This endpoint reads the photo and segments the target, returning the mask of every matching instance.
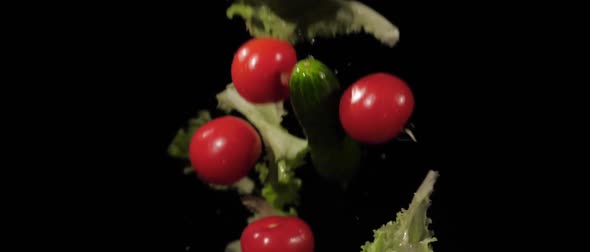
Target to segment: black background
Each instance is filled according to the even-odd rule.
[[[452,85],[457,72],[441,73],[438,64],[454,64],[451,60],[437,58],[447,36],[444,24],[428,18],[417,9],[383,5],[383,2],[374,1],[373,7],[389,18],[401,31],[400,43],[393,48],[385,47],[369,35],[362,34],[329,39],[317,39],[314,44],[304,43],[296,46],[299,58],[312,55],[337,71],[343,86],[348,86],[356,79],[371,72],[384,71],[399,75],[411,85],[415,93],[417,104],[412,120],[419,143],[393,142],[384,146],[368,147],[361,173],[348,191],[340,192],[336,186],[325,183],[310,169],[300,171],[303,185],[299,215],[310,224],[315,234],[317,251],[357,251],[364,242],[372,239],[372,230],[393,219],[400,208],[407,207],[415,191],[429,169],[440,170],[441,176],[432,199],[433,203],[430,213],[438,242],[434,243],[435,251],[454,251],[460,235],[452,211],[458,211],[455,200],[460,192],[455,186],[458,172],[445,165],[444,149],[458,143],[453,141],[453,135],[459,133],[445,131],[452,121],[445,117],[449,104],[441,103],[441,87]],[[153,185],[166,190],[156,192],[167,204],[155,204],[154,208],[163,207],[162,224],[170,223],[173,232],[179,235],[176,243],[170,243],[171,251],[221,251],[228,242],[239,238],[249,213],[241,204],[235,192],[216,192],[207,188],[193,176],[182,175],[183,163],[166,157],[166,147],[178,129],[200,109],[215,110],[216,103],[213,96],[230,82],[230,65],[234,51],[250,37],[241,19],[229,20],[224,15],[227,4],[220,0],[218,5],[189,11],[189,6],[173,6],[153,12],[153,33],[131,45],[130,50],[141,48],[141,53],[133,56],[145,60],[147,68],[142,74],[149,83],[137,83],[140,89],[150,90],[145,104],[137,104],[137,110],[151,110],[143,126],[152,129],[148,143],[158,149],[160,160],[149,165],[161,174],[162,180],[153,181]],[[284,124],[290,128],[297,127],[292,118]],[[137,20],[140,29],[146,28],[142,20]],[[198,17],[205,12],[210,18]],[[388,156],[384,161],[380,159],[381,154]],[[128,32],[136,32],[132,24]]]
[[[409,82],[415,92],[417,103],[415,115],[412,119],[419,142],[393,142],[387,145],[367,148],[362,171],[347,192],[340,192],[337,187],[319,179],[310,167],[299,172],[304,184],[301,193],[302,199],[298,215],[310,223],[315,235],[317,251],[357,251],[364,242],[372,239],[372,230],[394,218],[397,211],[409,204],[414,192],[429,169],[439,170],[442,176],[433,196],[433,205],[430,211],[436,236],[440,241],[434,244],[436,251],[453,251],[454,243],[460,234],[457,230],[451,214],[453,201],[458,190],[453,189],[456,172],[445,166],[441,154],[441,148],[448,148],[438,141],[453,145],[452,132],[444,132],[437,126],[449,123],[444,117],[446,104],[435,104],[442,99],[434,99],[440,86],[453,85],[452,73],[442,77],[434,68],[439,60],[433,50],[444,36],[444,31],[431,26],[437,21],[424,22],[420,14],[400,6],[381,6],[374,2],[374,8],[390,18],[401,30],[401,42],[394,48],[385,47],[369,35],[364,34],[340,37],[335,39],[317,39],[314,44],[306,43],[296,46],[299,58],[312,55],[338,71],[338,76],[345,87],[356,79],[371,72],[384,71],[396,74]],[[170,90],[169,105],[162,108],[162,113],[167,114],[159,123],[167,127],[156,133],[162,136],[162,154],[166,143],[173,137],[176,130],[200,109],[215,110],[214,94],[221,91],[230,80],[230,65],[234,51],[249,38],[242,20],[228,21],[224,15],[224,4],[210,10],[211,19],[205,24],[195,24],[191,15],[174,17],[177,22],[166,21],[168,40],[161,45],[170,49],[160,57],[171,60],[165,64],[170,77],[160,84]],[[182,217],[181,233],[182,241],[177,244],[179,251],[186,248],[190,251],[222,251],[227,243],[238,238],[249,214],[241,204],[235,192],[216,192],[208,189],[193,176],[181,175],[183,165],[172,160],[164,159],[161,171],[176,176],[175,188],[169,191],[178,196],[174,202],[177,207],[171,219]],[[215,29],[196,37],[207,24],[214,24]],[[291,117],[284,125],[296,131],[297,125]],[[382,154],[388,157],[384,160],[379,159]],[[177,86],[176,91],[169,86]]]
[[[103,212],[97,218],[108,220],[111,212],[124,218],[107,227],[105,236],[131,242],[131,248],[157,248],[162,251],[222,251],[227,243],[238,238],[250,213],[241,205],[236,192],[221,192],[210,190],[193,176],[182,174],[185,163],[167,156],[166,149],[177,131],[201,109],[209,109],[217,116],[215,96],[231,81],[230,68],[233,52],[250,37],[241,19],[230,20],[224,15],[229,3],[224,0],[206,4],[143,4],[112,10],[99,17],[86,38],[93,43],[89,49],[96,59],[91,92],[99,96],[82,98],[97,101],[91,123],[102,127],[95,133],[110,139],[100,155],[116,159],[103,165],[116,171],[108,175],[126,190],[114,190],[113,205],[99,207]],[[317,38],[314,43],[303,43],[296,46],[299,59],[311,54],[336,71],[344,88],[365,74],[381,71],[393,73],[406,80],[413,89],[416,100],[415,112],[411,119],[418,142],[396,141],[380,146],[366,146],[362,170],[346,192],[319,179],[312,169],[301,169],[298,174],[303,180],[299,213],[311,226],[315,234],[317,251],[359,251],[362,244],[372,239],[372,230],[393,219],[398,211],[409,204],[414,193],[429,169],[440,171],[429,213],[437,241],[433,245],[438,252],[463,250],[474,235],[465,226],[488,218],[479,212],[481,208],[473,186],[488,180],[491,174],[483,168],[488,163],[468,160],[481,152],[471,144],[483,140],[482,134],[473,134],[482,110],[468,111],[472,107],[464,105],[478,98],[471,82],[490,82],[481,75],[477,76],[478,66],[472,59],[490,52],[472,41],[482,39],[469,28],[457,24],[465,24],[463,12],[450,6],[393,4],[389,1],[363,1],[385,16],[400,29],[400,42],[393,48],[386,47],[367,34],[348,35],[335,38]],[[291,113],[286,119],[285,126],[296,132],[297,125]]]
[[[343,86],[372,71],[392,72],[406,79],[414,89],[417,105],[412,120],[419,143],[395,142],[382,146],[368,147],[362,172],[347,193],[340,193],[317,178],[312,171],[302,169],[299,175],[304,179],[303,200],[300,211],[316,231],[318,251],[357,251],[360,245],[371,238],[371,230],[391,219],[401,207],[405,207],[429,168],[441,171],[429,212],[437,238],[433,251],[504,251],[521,247],[558,245],[560,250],[580,244],[573,236],[584,233],[546,227],[566,222],[578,225],[580,198],[574,192],[583,192],[583,165],[575,158],[583,156],[583,140],[574,131],[579,117],[586,92],[578,92],[568,84],[579,85],[571,58],[583,55],[573,46],[582,39],[568,39],[583,29],[577,29],[580,8],[549,3],[519,4],[513,1],[432,3],[383,0],[362,0],[400,27],[401,39],[394,49],[382,46],[369,35],[350,35],[296,46],[300,58],[311,54],[338,71]],[[17,45],[6,49],[9,54],[7,73],[17,76],[6,82],[8,88],[20,88],[25,99],[14,102],[5,98],[7,110],[18,117],[5,123],[19,128],[6,134],[19,144],[10,148],[24,153],[24,165],[7,165],[5,170],[26,173],[24,182],[6,191],[18,201],[4,204],[10,210],[16,207],[23,219],[5,215],[17,224],[14,233],[25,234],[19,246],[72,246],[76,251],[97,248],[107,251],[187,251],[221,251],[227,242],[238,237],[248,214],[240,204],[235,193],[211,192],[193,177],[181,174],[183,163],[168,157],[165,150],[177,131],[200,109],[215,109],[215,96],[230,80],[230,64],[234,51],[249,38],[242,21],[224,17],[229,1],[214,0],[185,2],[126,2],[22,4],[22,9],[7,9],[16,18],[9,18],[7,41]],[[293,129],[293,117],[287,117],[286,125]],[[6,98],[22,93],[6,90]],[[555,239],[560,233],[568,239]],[[384,152],[388,159],[379,159]],[[545,234],[552,239],[538,238]]]

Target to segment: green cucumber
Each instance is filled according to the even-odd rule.
[[[290,98],[292,107],[308,141],[312,163],[318,173],[323,177],[330,180],[346,182],[354,176],[360,164],[360,146],[345,133],[340,123],[338,114],[339,102],[342,92],[339,81],[330,69],[320,61],[312,58],[308,58],[298,62],[295,66],[290,78]]]

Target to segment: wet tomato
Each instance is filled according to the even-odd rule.
[[[405,81],[391,74],[385,73],[373,73],[361,78],[354,83],[346,90],[341,98],[339,108],[339,114],[341,123],[346,132],[354,139],[360,142],[368,144],[379,144],[387,142],[398,136],[403,130],[414,109],[414,97],[411,90]]]
[[[314,252],[314,237],[309,225],[300,218],[293,216],[270,216],[254,221],[247,226],[242,233],[240,241],[242,252]]]
[[[245,99],[253,103],[259,103],[276,102],[282,100],[287,99],[289,95],[289,88],[288,84],[292,70],[297,62],[296,52],[293,46],[287,41],[271,38],[255,38],[248,41],[241,46],[234,55],[231,67],[231,75],[234,86],[240,95]]]
[[[223,185],[231,184],[246,176],[253,167],[260,156],[262,151],[262,146],[260,137],[256,130],[246,121],[240,118],[232,116],[223,116],[210,121],[198,128],[191,140],[189,147],[189,158],[193,167],[200,179],[208,183]]]

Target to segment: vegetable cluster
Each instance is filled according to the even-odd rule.
[[[231,67],[232,82],[216,95],[218,109],[228,114],[213,119],[207,110],[199,111],[196,118],[190,119],[187,128],[179,130],[168,149],[169,155],[185,160],[200,180],[217,190],[236,188],[244,197],[243,204],[254,212],[238,241],[228,245],[227,251],[262,252],[267,251],[284,251],[313,252],[315,243],[313,231],[303,218],[298,217],[299,190],[305,184],[296,175],[296,170],[304,165],[308,156],[317,174],[325,179],[345,184],[356,175],[361,163],[360,149],[362,145],[382,144],[393,140],[403,133],[414,108],[414,96],[406,82],[391,73],[369,73],[344,89],[332,71],[318,59],[308,58],[298,60],[294,44],[315,37],[351,33],[363,30],[371,33],[383,43],[392,46],[397,42],[399,35],[398,29],[376,12],[359,2],[342,0],[298,1],[247,0],[234,2],[227,10],[228,17],[241,16],[254,37],[236,50]],[[395,221],[390,221],[374,231],[374,240],[361,246],[361,252],[433,252],[430,243],[436,241],[428,227],[430,220],[427,215],[431,195],[438,173],[431,170],[416,192],[409,208],[400,210]],[[289,101],[304,133],[304,138],[295,136],[282,126],[282,121],[287,112],[283,106]],[[256,183],[248,175],[255,171],[260,188],[258,196],[253,194]]]

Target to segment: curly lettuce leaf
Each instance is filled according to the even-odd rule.
[[[265,181],[262,191],[262,195],[273,208],[281,211],[285,211],[285,208],[292,205],[297,205],[299,202],[299,196],[298,192],[302,184],[302,180],[295,176],[294,169],[289,168],[284,161],[280,161],[275,168],[273,163],[271,163],[272,170],[266,165],[257,165],[256,168],[262,181]],[[296,214],[296,210],[292,207],[287,211],[291,214]]]
[[[267,203],[271,205],[275,209],[283,210],[288,205],[292,204],[296,205],[299,201],[299,197],[298,192],[302,184],[301,179],[297,178],[294,173],[294,169],[288,169],[284,161],[280,161],[274,169],[270,169],[265,163],[258,163],[255,168],[259,175],[260,182],[270,182],[265,184],[262,189],[262,195],[266,200]],[[288,211],[295,214],[295,209],[292,208]]]
[[[382,43],[390,47],[394,46],[399,39],[399,29],[379,13],[362,3],[357,1],[335,0],[304,0],[290,1],[268,0],[242,0],[234,3],[227,10],[226,15],[231,19],[236,16],[242,17],[248,30],[253,37],[273,37],[283,39],[295,43],[302,41],[310,41],[317,37],[334,37],[338,35],[365,32],[371,34]]]
[[[227,244],[225,249],[224,252],[241,252],[241,247],[240,240],[235,240]]]
[[[247,195],[251,194],[254,190],[255,186],[255,184],[253,180],[246,176],[242,178],[236,182],[230,185],[224,185],[208,184],[210,188],[221,191],[226,191],[231,189],[235,190],[241,195]]]
[[[374,231],[374,242],[368,242],[361,247],[362,252],[433,252],[430,243],[437,240],[433,236],[433,232],[427,228],[431,221],[427,216],[427,211],[430,204],[430,196],[433,190],[434,184],[438,176],[438,172],[430,171],[415,194],[413,199],[408,209],[403,209],[397,213],[397,218],[395,222],[391,221]]]
[[[196,130],[201,126],[207,122],[211,120],[211,116],[208,110],[201,110],[196,117],[189,119],[188,126],[186,129],[179,129],[168,148],[168,154],[173,157],[183,159],[188,159],[189,145],[192,137]]]
[[[282,117],[286,114],[283,106],[283,102],[259,104],[253,104],[247,101],[239,95],[233,84],[229,84],[223,92],[217,94],[218,107],[228,113],[235,109],[243,115],[258,129],[265,144],[270,150],[276,162],[282,161],[286,162],[288,168],[294,167],[300,165],[308,151],[308,145],[307,140],[291,135],[286,129],[281,126]]]
[[[296,30],[296,25],[292,23],[289,23],[283,20],[278,16],[268,7],[264,5],[257,7],[241,3],[235,3],[229,7],[226,14],[231,19],[236,15],[241,17],[245,20],[247,29],[253,37],[272,37],[281,38],[293,42],[297,41]]]
[[[264,163],[258,163],[255,168],[259,175],[260,180],[263,184],[262,195],[271,206],[280,211],[286,211],[285,207],[297,204],[299,199],[298,192],[301,186],[301,180],[295,176],[295,169],[303,164],[305,156],[309,150],[307,140],[292,135],[284,128],[281,125],[282,118],[286,113],[283,106],[283,102],[260,104],[252,104],[239,95],[233,84],[229,84],[224,91],[217,95],[218,107],[228,113],[235,109],[246,117],[258,130],[268,151],[266,158]],[[294,214],[295,212],[293,208],[288,211]]]

